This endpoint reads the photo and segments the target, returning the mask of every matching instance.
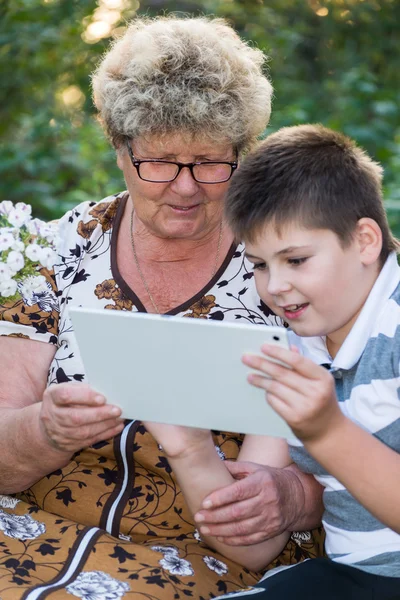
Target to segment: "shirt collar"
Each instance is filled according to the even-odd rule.
[[[357,363],[363,352],[373,329],[376,319],[386,302],[394,292],[400,280],[400,268],[397,261],[397,256],[394,251],[388,257],[357,319],[338,352],[334,360],[330,356],[326,346],[325,336],[319,337],[301,338],[303,353],[319,364],[331,363],[331,369],[350,369]]]

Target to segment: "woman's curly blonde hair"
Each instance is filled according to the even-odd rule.
[[[266,58],[260,50],[250,47],[222,18],[165,16],[154,18],[138,18],[132,21],[123,36],[114,43],[92,76],[94,101],[107,134],[115,148],[123,147],[126,138],[134,139],[141,136],[181,133],[218,140],[229,140],[240,154],[249,150],[268,124],[271,108],[272,87],[262,68]]]

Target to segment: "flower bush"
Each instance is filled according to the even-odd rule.
[[[43,276],[38,271],[43,267],[50,269],[55,263],[57,257],[56,250],[57,223],[46,223],[31,216],[31,207],[23,202],[15,205],[10,201],[6,200],[0,203],[0,304],[18,299],[21,295],[22,297],[42,294],[47,291],[48,284]]]

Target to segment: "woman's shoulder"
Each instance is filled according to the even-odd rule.
[[[59,241],[61,245],[60,254],[62,254],[62,246],[66,244],[70,245],[72,236],[76,238],[76,243],[80,242],[79,246],[89,241],[96,232],[101,234],[111,231],[115,222],[118,212],[118,210],[127,192],[121,192],[114,195],[108,196],[97,202],[91,201],[86,201],[81,203],[70,210],[59,220]]]

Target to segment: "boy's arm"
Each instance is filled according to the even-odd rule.
[[[313,457],[350,492],[352,496],[356,499],[381,522],[394,531],[400,534],[400,485],[399,481],[400,467],[400,455],[369,433],[344,416],[341,422],[335,427],[329,428],[325,436],[303,443]]]
[[[193,515],[200,510],[203,498],[220,487],[226,486],[235,481],[224,462],[218,457],[210,431],[152,423],[146,423],[146,427],[162,446],[170,464],[177,478],[190,511]],[[231,546],[222,542],[211,536],[202,535],[205,542],[211,547],[232,560],[254,571],[259,571],[269,564],[283,549],[290,534],[286,533],[267,541],[249,546]],[[288,454],[284,444],[280,444],[280,450],[276,450],[275,457],[277,461],[287,461]],[[264,454],[261,437],[260,454]],[[281,450],[285,458],[280,457]]]
[[[336,397],[334,379],[328,371],[296,353],[266,345],[262,349],[267,356],[280,360],[291,368],[288,368],[256,356],[245,356],[243,360],[249,366],[259,371],[264,375],[254,374],[249,375],[250,383],[267,391],[269,404],[284,418],[312,456],[333,476],[368,510],[379,520],[392,529],[400,533],[400,514],[398,510],[400,503],[400,487],[398,480],[400,469],[400,455],[347,418],[341,411]]]

